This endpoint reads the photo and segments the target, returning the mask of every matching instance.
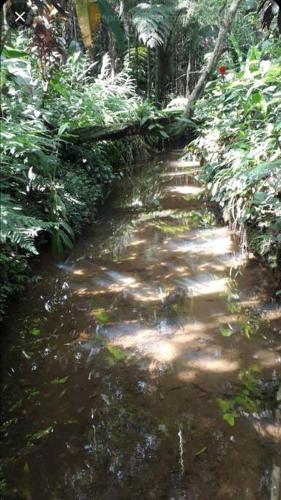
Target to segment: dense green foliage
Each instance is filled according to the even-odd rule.
[[[0,317],[7,297],[22,287],[27,271],[27,258],[38,253],[41,243],[51,242],[54,252],[58,253],[73,245],[75,236],[81,232],[84,222],[93,220],[99,202],[106,195],[113,180],[122,174],[122,167],[132,160],[143,143],[141,139],[126,139],[115,142],[101,141],[92,146],[70,144],[72,130],[79,127],[96,126],[115,126],[138,121],[142,125],[152,118],[155,124],[148,122],[148,130],[164,138],[168,137],[160,124],[154,121],[164,115],[160,108],[169,102],[183,107],[215,45],[217,35],[230,2],[213,0],[208,3],[176,0],[145,3],[133,1],[129,3],[99,0],[100,17],[94,19],[95,12],[78,14],[76,1],[47,2],[40,0],[18,2],[11,0],[1,18],[1,94],[2,142],[1,253],[0,257],[2,285],[0,293]],[[222,205],[225,219],[236,227],[247,227],[253,248],[268,259],[272,267],[277,267],[280,257],[280,194],[277,187],[280,182],[280,61],[280,46],[274,38],[261,42],[264,37],[257,25],[257,0],[247,0],[242,3],[225,45],[222,62],[226,64],[228,76],[225,82],[213,72],[207,95],[197,106],[196,118],[204,121],[201,136],[196,143],[204,157],[204,174],[214,199]],[[94,21],[89,37],[93,44],[87,52],[82,21]],[[277,11],[273,9],[270,21],[264,24],[274,33],[278,22]],[[211,129],[205,127],[208,122],[214,123]],[[261,18],[266,15],[262,7]],[[22,20],[16,19],[21,12]]]
[[[85,221],[93,220],[99,202],[114,179],[122,174],[120,167],[130,162],[139,149],[140,139],[119,141],[118,143],[102,142],[88,148],[71,146],[62,137],[63,132],[71,135],[71,128],[89,124],[106,125],[128,121],[142,115],[143,109],[132,82],[125,72],[111,78],[105,61],[99,75],[95,79],[91,75],[91,62],[78,51],[68,58],[66,65],[55,72],[50,80],[47,92],[43,91],[36,60],[28,55],[25,38],[18,37],[14,48],[5,48],[2,54],[1,80],[2,84],[2,142],[1,251],[1,279],[0,312],[2,316],[5,301],[10,294],[19,290],[24,282],[27,269],[27,257],[38,253],[39,244],[50,238],[55,252],[59,253],[66,247],[72,246],[75,235],[80,232]]]
[[[212,199],[219,203],[222,209],[224,219],[235,228],[246,229],[251,248],[266,259],[272,268],[276,268],[280,262],[281,236],[281,201],[280,197],[281,175],[281,145],[280,141],[281,123],[281,66],[280,62],[281,50],[280,44],[275,40],[268,40],[256,47],[252,47],[248,53],[247,59],[238,72],[230,71],[225,81],[214,81],[209,83],[207,93],[197,106],[197,118],[203,120],[200,137],[194,142],[192,148],[200,155],[203,166],[203,176],[207,183]]]

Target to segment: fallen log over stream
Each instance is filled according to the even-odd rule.
[[[181,123],[180,118],[182,115],[182,110],[168,110],[163,117],[149,118],[144,122],[138,121],[112,126],[99,126],[95,125],[91,126],[77,128],[70,131],[63,138],[75,144],[82,144],[91,142],[95,142],[103,140],[116,140],[131,136],[152,134],[157,132],[161,134],[161,129],[165,131],[167,136],[176,136],[177,124]],[[187,132],[196,126],[196,124],[190,121],[186,126],[186,130]],[[181,129],[181,136],[182,134],[182,127]]]

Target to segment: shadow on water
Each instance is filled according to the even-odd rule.
[[[270,499],[272,466],[280,466],[280,428],[274,418],[274,400],[280,373],[280,309],[269,300],[272,277],[253,259],[246,259],[241,255],[229,230],[216,224],[214,215],[202,197],[202,190],[196,179],[198,165],[179,160],[179,153],[173,153],[165,160],[137,171],[132,178],[122,182],[100,215],[100,220],[78,244],[68,259],[56,265],[51,257],[45,256],[40,269],[42,280],[28,289],[14,316],[6,319],[2,378],[3,424],[2,497],[9,499],[181,499]]]

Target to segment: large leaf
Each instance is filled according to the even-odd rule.
[[[88,0],[88,11],[89,15],[90,25],[92,36],[97,32],[100,25],[101,17],[101,12],[99,4],[94,0]]]
[[[87,49],[93,45],[93,35],[97,32],[100,25],[101,19],[113,33],[120,49],[124,49],[124,35],[119,18],[110,4],[105,0],[76,0],[76,8],[79,24],[81,31],[84,45]]]
[[[99,8],[95,2],[88,0],[76,0],[76,8],[78,20],[83,40],[85,47],[88,48],[92,46],[93,40],[92,36],[93,32],[97,30],[100,22],[100,15]]]

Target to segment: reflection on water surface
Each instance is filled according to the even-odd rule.
[[[270,302],[271,276],[256,262],[243,260],[235,244],[231,231],[216,224],[214,215],[202,198],[202,189],[196,180],[198,165],[181,160],[177,152],[163,161],[137,170],[133,177],[119,186],[100,215],[100,220],[78,244],[66,260],[57,264],[51,256],[43,256],[39,271],[43,279],[31,287],[6,322],[5,356],[3,366],[3,425],[2,496],[8,499],[179,499],[269,499],[272,478],[280,466],[280,426],[276,420],[275,400],[281,363],[280,334],[280,308]]]

